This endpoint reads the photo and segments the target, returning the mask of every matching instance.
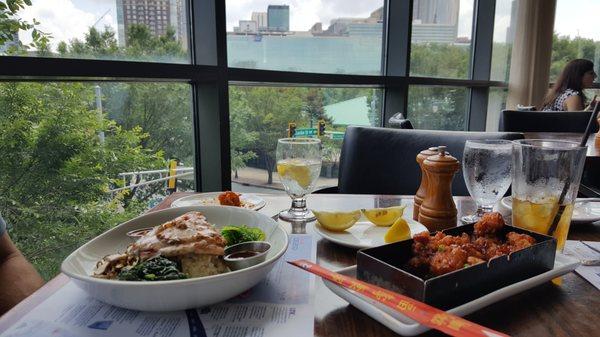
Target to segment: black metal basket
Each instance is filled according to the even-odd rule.
[[[505,255],[491,259],[488,263],[481,263],[442,275],[428,278],[406,268],[409,259],[413,256],[412,249],[413,239],[361,250],[357,254],[357,275],[359,279],[408,296],[445,310],[473,300],[501,288],[543,273],[552,269],[554,265],[556,249],[556,240],[549,236],[510,226],[504,226],[500,235],[504,238],[507,233],[512,231],[532,236],[536,240],[536,244],[524,249]],[[441,231],[450,235],[472,234],[475,225],[465,225]]]

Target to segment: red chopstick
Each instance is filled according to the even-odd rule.
[[[467,337],[508,337],[508,335],[501,333],[479,325],[411,298],[385,289],[329,270],[311,262],[306,260],[287,261],[289,263],[341,286],[355,291],[381,303],[393,309],[422,324],[445,333],[452,336]]]

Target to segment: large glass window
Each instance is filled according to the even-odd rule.
[[[600,2],[593,0],[558,0],[555,19],[552,55],[552,60],[550,72],[550,82],[555,81],[566,64],[570,61],[577,58],[584,58],[593,61],[595,65],[596,72],[600,74],[600,33],[597,22],[597,15],[600,11]]]
[[[127,5],[129,0],[104,1],[100,0],[32,0],[32,6],[26,6],[17,13],[17,17],[30,24],[38,22],[33,28],[18,31],[0,44],[0,54],[27,56],[62,57],[184,63],[189,63],[190,58],[186,0],[153,0],[135,1],[135,7]],[[158,11],[153,9],[163,5],[164,10]],[[32,33],[35,28],[39,33]]]
[[[320,138],[323,143],[323,167],[317,186],[336,186],[341,145],[345,129],[349,125],[362,125],[381,126],[382,90],[373,88],[328,88],[306,87],[263,87],[232,85],[230,89],[230,109],[232,176],[234,190],[268,193],[283,190],[278,177],[273,173],[277,139],[287,137],[290,123],[295,124],[296,136],[307,135]],[[317,136],[319,120],[325,123],[324,135]]]
[[[194,160],[191,109],[191,88],[188,84],[128,83],[72,83],[2,82],[0,86],[0,152],[3,156],[0,166],[0,209],[8,224],[8,230],[14,242],[47,280],[54,276],[65,256],[90,239],[119,223],[132,218],[152,207],[174,189],[186,191],[194,189]]]
[[[383,18],[383,0],[355,1],[351,5],[343,1],[293,1],[285,5],[272,5],[273,1],[257,0],[243,1],[229,0],[226,2],[227,14],[227,31],[228,63],[229,67],[325,73],[370,74],[381,74]]]
[[[467,121],[468,89],[460,87],[424,86],[415,86],[409,86],[407,117],[416,129],[455,130],[467,130]]]
[[[490,79],[497,81],[508,81],[509,77],[511,55],[516,25],[517,11],[518,4],[516,0],[497,0],[496,3],[493,42]]]
[[[473,0],[414,0],[411,45],[410,75],[415,76],[453,78],[467,78],[469,74],[469,68],[472,42]]]

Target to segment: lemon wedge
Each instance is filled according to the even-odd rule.
[[[411,235],[410,229],[406,220],[400,217],[393,224],[388,230],[385,235],[384,238],[385,243],[391,243],[408,239],[410,239]]]
[[[290,179],[296,181],[301,188],[307,189],[311,182],[310,169],[306,161],[299,160],[295,159],[289,160],[284,160],[277,163],[277,170],[279,174],[282,178]]]
[[[396,206],[385,208],[363,209],[362,208],[362,212],[369,221],[378,226],[389,226],[393,224],[397,219],[401,217],[406,206],[404,205],[402,206]]]
[[[351,227],[358,221],[361,216],[361,212],[357,210],[349,212],[329,212],[323,211],[321,212],[313,210],[313,213],[317,219],[320,225],[324,228],[331,231],[340,232],[345,230]]]

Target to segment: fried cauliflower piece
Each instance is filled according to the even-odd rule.
[[[492,213],[487,213],[483,215],[481,219],[474,225],[474,234],[477,236],[494,236],[497,232],[501,230],[505,223],[501,214],[497,212],[490,212]]]

